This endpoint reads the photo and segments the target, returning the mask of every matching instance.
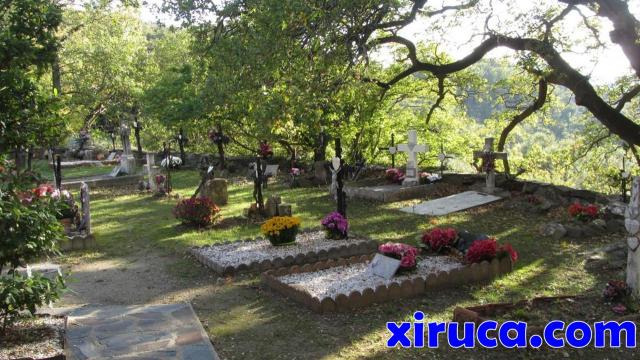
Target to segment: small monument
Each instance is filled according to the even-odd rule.
[[[148,153],[147,152],[146,159],[146,163],[145,168],[147,173],[149,188],[154,193],[158,191],[158,185],[156,181],[156,170],[154,166],[155,164],[155,158],[154,154]]]
[[[135,160],[131,150],[130,135],[131,131],[128,125],[123,123],[120,128],[121,139],[123,146],[123,153],[120,160],[120,168],[119,172],[124,173],[130,175],[134,173],[135,167]]]
[[[504,160],[508,157],[506,152],[494,152],[494,138],[486,138],[484,148],[480,151],[474,151],[474,161],[472,165],[480,172],[486,173],[486,186],[484,191],[489,194],[493,194],[495,191],[495,179],[496,175],[495,168],[495,160],[500,159]],[[478,166],[478,160],[481,160],[481,164]]]
[[[640,296],[640,209],[640,176],[633,179],[630,202],[625,212],[625,227],[629,234],[627,238],[628,253],[627,258],[626,281],[631,289],[634,296]]]
[[[417,164],[417,153],[424,153],[428,151],[428,147],[423,144],[418,144],[417,139],[417,130],[408,130],[408,140],[407,144],[399,144],[396,150],[407,153],[408,159],[406,169],[405,178],[402,184],[404,186],[410,186],[419,185],[418,169]]]

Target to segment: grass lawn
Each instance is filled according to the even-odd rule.
[[[492,235],[503,241],[509,241],[521,255],[513,273],[484,286],[464,286],[457,289],[429,293],[422,297],[377,305],[349,314],[318,315],[260,286],[259,276],[245,275],[217,283],[209,271],[182,254],[190,246],[211,244],[225,240],[259,236],[259,225],[244,224],[202,231],[181,226],[170,214],[176,199],[155,199],[148,195],[119,193],[115,191],[97,191],[92,196],[93,229],[99,245],[97,251],[70,253],[62,260],[72,263],[118,258],[153,251],[176,255],[176,260],[165,270],[183,281],[212,286],[213,290],[200,292],[193,305],[221,357],[234,359],[405,358],[514,357],[537,357],[544,354],[533,350],[513,351],[504,350],[488,351],[454,350],[444,346],[439,349],[390,350],[385,347],[387,337],[386,322],[408,320],[415,310],[425,311],[428,320],[449,321],[456,306],[515,301],[538,296],[569,295],[586,295],[599,296],[607,279],[623,277],[618,272],[587,272],[583,266],[585,256],[579,253],[621,239],[621,234],[575,242],[560,241],[539,237],[537,227],[551,216],[521,212],[505,207],[504,202],[438,218],[423,217],[396,211],[402,203],[386,204],[349,200],[347,212],[354,232],[367,235],[381,242],[396,241],[415,243],[422,230],[434,226],[449,226]],[[323,216],[334,208],[325,188],[288,189],[279,185],[274,185],[265,191],[265,198],[270,194],[280,194],[285,202],[293,204],[294,213],[302,218],[303,227],[315,227]],[[228,206],[223,207],[223,216],[229,218],[240,216],[251,201],[252,185],[230,185]],[[598,353],[592,350],[556,350],[545,352],[547,357],[619,358],[630,357],[639,352],[612,350]],[[174,188],[181,196],[189,196],[196,188],[199,176],[195,171],[180,171],[174,175]],[[616,318],[603,303],[596,317]]]
[[[101,166],[81,166],[65,168],[62,169],[62,176],[63,180],[81,178],[108,174],[113,170],[114,166],[110,165],[103,165]],[[52,182],[54,178],[52,166],[46,160],[35,160],[33,163],[33,170],[40,173],[44,178]]]

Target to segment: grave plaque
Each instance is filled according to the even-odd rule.
[[[372,274],[378,276],[382,277],[388,280],[392,278],[396,273],[400,266],[401,261],[381,254],[376,254],[369,265],[369,269]]]

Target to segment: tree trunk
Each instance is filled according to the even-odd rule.
[[[519,124],[534,113],[543,107],[546,101],[548,89],[548,84],[545,79],[539,79],[538,96],[536,100],[521,113],[515,116],[503,130],[500,136],[497,148],[497,152],[503,152],[507,138],[511,131]],[[503,160],[505,174],[510,174],[510,168],[508,159],[506,156]]]

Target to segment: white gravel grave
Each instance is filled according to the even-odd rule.
[[[312,251],[317,252],[321,250],[328,250],[338,248],[342,246],[358,244],[368,240],[362,239],[332,240],[326,239],[324,231],[314,231],[310,232],[302,232],[297,235],[295,244],[280,246],[273,246],[267,239],[251,241],[236,242],[199,248],[195,249],[194,251],[207,258],[223,268],[229,266],[237,267],[242,264],[248,265],[256,261],[271,260],[278,257],[283,258],[290,256],[295,256],[301,254],[306,254]]]
[[[441,271],[446,272],[465,266],[455,259],[447,256],[429,256],[418,261],[417,267],[415,271],[396,276],[389,280],[372,274],[368,269],[369,262],[343,266],[339,266],[319,271],[286,275],[276,278],[281,282],[307,292],[313,297],[321,300],[328,297],[335,299],[340,294],[348,295],[355,290],[362,292],[366,287],[375,290],[377,286],[397,283],[420,276],[424,277]]]

